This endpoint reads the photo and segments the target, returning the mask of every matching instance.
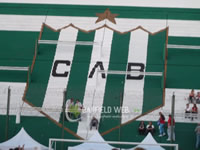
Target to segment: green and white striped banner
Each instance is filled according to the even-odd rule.
[[[183,18],[163,17],[153,18],[150,13],[141,18],[137,17],[115,17],[116,25],[106,20],[95,24],[96,19],[95,14],[82,16],[82,14],[73,16],[69,16],[65,14],[59,15],[54,15],[59,12],[48,11],[50,15],[43,13],[38,13],[31,11],[24,14],[16,11],[16,15],[9,10],[8,13],[0,13],[0,32],[8,37],[14,33],[21,36],[16,41],[26,46],[28,43],[26,37],[28,35],[38,37],[40,31],[43,23],[44,23],[56,30],[66,27],[59,32],[55,32],[46,27],[44,29],[41,40],[48,40],[58,43],[44,44],[39,44],[37,58],[34,67],[32,75],[31,83],[26,94],[26,99],[35,106],[43,108],[44,112],[59,122],[63,103],[63,90],[67,89],[66,99],[72,98],[79,99],[83,104],[85,108],[102,107],[103,112],[96,111],[90,114],[96,116],[102,125],[102,132],[122,123],[125,123],[138,116],[146,113],[162,105],[163,103],[163,96],[162,77],[156,76],[145,76],[137,74],[132,74],[131,78],[124,74],[107,74],[106,71],[121,72],[131,71],[135,70],[139,72],[143,71],[150,72],[164,72],[164,55],[167,37],[166,28],[168,27],[169,44],[174,44],[181,39],[192,42],[199,39],[200,35],[200,20],[194,16],[191,18],[185,15]],[[86,138],[87,122],[81,122],[75,125],[75,129],[79,135]],[[155,7],[168,7],[167,10],[175,9],[172,2],[167,5],[162,4],[155,0],[151,5]],[[185,9],[190,8],[199,8],[199,5],[193,6],[183,4],[181,8]],[[118,107],[126,108],[131,116],[127,116],[127,111],[120,113]],[[13,82],[14,78],[9,80],[2,77],[1,81]],[[21,95],[15,97],[16,101],[21,101]],[[110,124],[109,116],[116,116]],[[148,7],[138,2],[135,6]],[[55,107],[58,111],[55,112],[47,111]],[[26,61],[18,63],[22,66],[26,66]],[[9,5],[16,6],[15,1],[6,1],[13,3]],[[22,115],[35,116],[35,113],[25,114]],[[38,2],[35,4],[25,4],[35,7]],[[100,10],[96,10],[96,13],[104,13]],[[105,24],[110,28],[101,28]],[[7,64],[2,59],[1,64]],[[7,43],[16,43],[12,40]],[[90,29],[95,31],[87,33]],[[66,4],[63,0],[60,4]],[[121,34],[115,31],[121,32],[126,34]],[[116,117],[122,115],[121,119]],[[54,3],[52,0],[47,3]],[[74,26],[65,27],[71,24]],[[138,26],[141,29],[135,30]],[[111,4],[104,2],[108,5],[115,5]],[[6,105],[6,101],[1,105]],[[20,1],[26,3],[32,2]],[[24,84],[20,87],[24,88]],[[9,61],[13,65],[14,63]]]

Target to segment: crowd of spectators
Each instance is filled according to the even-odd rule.
[[[198,104],[200,103],[200,92],[195,93],[195,91],[193,88],[190,93],[188,98],[189,102],[190,103],[192,103],[195,104],[193,103]]]
[[[152,133],[150,134],[155,135],[156,129],[154,125],[153,125],[151,121],[150,120],[146,126],[144,121],[141,121],[138,128],[138,133],[141,135],[147,135],[148,133]],[[172,122],[172,118],[171,114],[169,114],[167,122],[167,131],[168,137],[167,141],[175,141],[175,122],[174,117]],[[162,137],[166,135],[165,130],[166,132],[166,126],[165,117],[162,112],[159,112],[159,118],[157,122],[157,127],[159,131],[159,137]]]
[[[186,104],[185,113],[185,118],[192,119],[190,120],[197,119],[198,117],[198,109],[197,104],[199,104],[200,102],[200,92],[195,93],[194,89],[192,89],[188,97],[188,103]]]

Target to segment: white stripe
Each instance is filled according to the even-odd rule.
[[[0,66],[0,70],[7,70],[20,71],[28,71],[29,69],[29,67],[22,67],[8,66]]]
[[[92,116],[93,117],[94,116],[100,121],[101,112],[98,111],[94,112],[89,111],[88,108],[98,108],[102,106],[103,105],[104,95],[105,89],[106,79],[101,77],[101,73],[98,73],[98,77],[97,74],[97,68],[92,78],[88,78],[87,81],[86,89],[84,97],[83,106],[88,110],[86,114],[87,114],[87,118],[83,119],[82,120],[79,124],[77,132],[78,135],[84,138],[88,138],[92,133],[89,128],[89,124]],[[95,36],[95,42],[103,41],[102,46],[94,45],[92,53],[90,66],[89,68],[88,77],[90,72],[96,63],[96,61],[102,61],[103,63],[104,69],[107,70],[108,68],[109,61],[110,57],[111,45],[112,41],[113,31],[105,28],[106,29],[101,29],[96,31]]]
[[[122,123],[123,123],[132,119],[136,117],[138,114],[142,112],[143,97],[144,79],[144,78],[141,80],[124,80],[126,81],[125,83],[124,92],[123,107],[124,111],[122,111]],[[146,65],[147,53],[148,37],[148,33],[144,32],[140,30],[138,30],[134,32],[131,32],[131,36],[130,40],[129,49],[128,62],[137,62],[142,63],[145,65]],[[126,110],[124,109],[128,110],[129,113],[128,114]],[[140,112],[135,113],[136,110]]]
[[[119,6],[130,6],[149,7],[159,7],[178,8],[200,8],[200,4],[199,0],[166,0],[150,0],[152,1],[146,0],[128,0],[124,1],[118,0],[113,1],[111,0],[83,0],[85,1],[79,0],[72,0],[74,1],[68,0],[58,0],[60,1],[54,0],[0,0],[0,2],[5,3],[26,3],[33,4],[31,3],[38,4],[61,4],[80,5],[98,5]]]
[[[0,30],[17,31],[40,31],[41,29],[42,24],[45,20],[45,16],[34,16],[30,15],[26,16],[22,15],[0,15],[0,21],[1,19],[0,26]]]
[[[113,24],[108,21],[106,23],[111,27],[114,29],[121,31],[121,32],[128,31],[139,26],[143,27],[147,30],[151,32],[156,32],[160,30],[166,28],[164,27],[169,26],[169,36],[175,36],[196,37],[200,37],[200,21],[180,20],[175,20],[153,19],[132,19],[116,18],[117,25]],[[0,30],[17,31],[38,31],[38,33],[41,29],[41,26],[44,21],[46,16],[42,16],[22,15],[0,15]],[[101,26],[105,23],[105,21],[95,24],[97,17],[79,17],[59,16],[48,16],[45,23],[56,29],[62,28],[63,27],[72,23],[76,26],[85,30],[89,30],[94,29]]]
[[[168,20],[167,25],[168,23],[169,29],[169,36],[179,36],[196,37],[200,37],[200,21],[196,21],[180,20]]]
[[[45,23],[56,29],[58,29],[66,26],[72,23],[74,25],[82,29],[87,30],[91,30],[101,26],[105,24],[105,21],[100,22],[97,24],[95,24],[95,22],[97,19],[97,17],[79,17],[63,16],[48,16]]]
[[[167,48],[176,49],[182,49],[180,50],[185,49],[195,49],[199,50],[200,48],[200,46],[192,45],[177,45],[169,44],[168,43]]]
[[[152,76],[161,76],[164,74],[161,72],[142,72],[131,70],[133,71],[126,71],[112,70],[108,70],[106,71],[102,70],[98,70],[99,73],[113,74],[120,75],[128,75],[128,74],[133,76],[136,75],[134,76],[142,75],[149,76],[147,75]]]
[[[52,76],[52,70],[49,81],[42,108],[52,108],[57,109],[56,113],[52,113],[51,117],[52,117],[56,120],[59,121],[60,114],[62,109],[63,99],[63,93],[64,89],[66,89],[69,77],[69,74],[68,75],[67,77],[56,77]],[[75,41],[73,45],[58,44],[56,49],[56,53],[54,57],[54,61],[52,62],[55,62],[55,60],[68,60],[72,62],[73,57],[75,48]],[[67,28],[69,29],[62,30],[60,33],[59,40],[76,41],[77,37],[78,30],[77,30],[73,28]],[[66,66],[65,64],[61,64],[59,65],[58,66],[56,72],[61,73],[65,72],[66,71],[69,73],[71,68],[71,63],[70,66]],[[47,113],[51,113],[52,112],[45,112]],[[53,65],[52,68],[53,70]]]
[[[101,43],[86,41],[75,41],[77,42],[73,41],[64,41],[50,40],[38,40],[38,44],[54,44],[52,45],[62,44],[71,45],[69,44],[83,45],[96,45]]]
[[[9,111],[10,115],[16,115],[22,103],[22,99],[25,88],[26,83],[22,83],[8,82],[0,82],[0,113],[2,115],[6,115],[7,107],[8,92],[8,88],[9,86],[11,91],[10,100],[10,109]]]
[[[37,111],[29,105],[23,102],[22,99],[26,85],[26,83],[22,83],[6,82],[0,82],[1,86],[0,87],[0,114],[2,115],[6,115],[7,109],[7,105],[8,91],[8,87],[10,87],[10,107],[9,114],[12,115],[16,115],[17,118],[17,115],[26,116],[42,116],[42,114]]]

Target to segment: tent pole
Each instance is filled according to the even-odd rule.
[[[171,107],[172,105],[171,110],[171,132],[170,130],[171,134],[170,136],[172,136],[170,138],[172,143],[173,142],[174,128],[173,122],[174,118],[174,114],[175,104],[175,93],[173,93],[172,99],[172,103]]]
[[[63,111],[62,120],[62,137],[64,140],[64,128],[65,114],[65,101],[66,93],[66,89],[64,89],[63,94],[63,105],[62,110],[63,108],[62,113]],[[62,141],[62,145],[61,146],[63,150],[64,148],[64,144]]]
[[[119,134],[119,142],[121,139],[121,126],[122,116],[122,112],[123,98],[123,92],[121,92],[120,95],[120,120],[119,118],[120,123]],[[120,148],[121,150],[121,147]]]
[[[9,85],[8,89],[7,100],[7,107],[6,120],[5,134],[5,139],[8,140],[8,136],[9,126],[9,116],[10,102],[10,96],[11,90]]]

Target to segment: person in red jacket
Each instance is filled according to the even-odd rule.
[[[193,120],[193,118],[196,118],[197,120],[198,108],[196,104],[193,104],[192,111],[192,115],[191,120]]]
[[[164,136],[166,135],[164,129],[165,122],[165,118],[163,114],[160,112],[159,111],[159,116],[160,116],[158,121],[159,129],[159,133],[160,131],[159,137]]]
[[[169,114],[168,123],[168,130],[167,128],[168,137],[167,141],[171,141],[172,140],[175,141],[175,131],[174,133],[175,127],[175,121],[173,118],[173,124],[171,124],[172,118],[171,114]],[[173,131],[172,133],[172,129],[173,127]],[[172,139],[171,138],[171,136],[173,136]],[[171,135],[172,134],[174,135]]]
[[[198,108],[196,104],[193,104],[192,111],[192,113],[198,113]]]

